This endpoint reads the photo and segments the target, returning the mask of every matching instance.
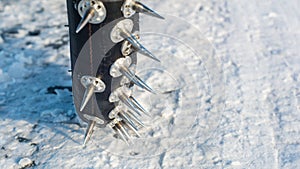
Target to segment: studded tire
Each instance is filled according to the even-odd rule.
[[[136,85],[149,91],[155,93],[150,87],[134,74],[137,61],[137,52],[158,61],[149,51],[138,42],[139,18],[139,13],[145,13],[162,19],[163,18],[138,1],[128,0],[125,1],[121,0],[67,0],[71,57],[72,79],[73,98],[77,113],[81,120],[89,124],[88,125],[84,144],[89,140],[95,126],[102,128],[108,126],[112,128],[121,139],[127,143],[132,134],[139,137],[138,128],[144,125],[138,118],[141,114],[148,114],[146,110],[137,102],[131,94],[132,86]]]

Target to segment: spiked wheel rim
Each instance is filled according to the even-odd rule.
[[[103,76],[101,69],[109,69],[112,64],[119,58],[123,58],[124,56],[135,57],[136,51],[151,58],[158,61],[160,61],[141,44],[136,36],[132,32],[137,31],[133,28],[137,22],[132,22],[134,18],[124,19],[123,18],[112,24],[114,25],[108,30],[103,31],[104,38],[106,41],[104,44],[106,49],[110,48],[112,50],[99,54],[95,48],[104,48],[102,43],[96,46],[92,39],[92,35],[97,32],[95,30],[100,28],[107,24],[106,22],[98,25],[86,24],[85,27],[79,36],[86,34],[91,38],[86,42],[91,44],[87,50],[91,51],[86,56],[87,61],[81,60],[86,63],[90,63],[94,67],[92,72],[85,71],[81,72],[76,72],[75,74],[79,78],[86,76],[91,76],[95,78],[99,78],[103,81],[105,85],[110,86],[108,90],[111,92],[115,91],[117,87],[124,86],[129,89],[134,85],[141,87],[150,91],[149,87],[140,78],[136,76],[135,71],[130,69],[131,64],[125,66],[120,69],[121,77],[112,77]],[[77,112],[82,115],[80,117],[89,124],[87,131],[86,138],[90,136],[94,126],[98,126],[100,124],[101,127],[110,126],[118,134],[120,139],[127,143],[130,142],[130,134],[135,133],[139,127],[144,126],[143,122],[139,120],[139,116],[146,111],[132,96],[131,94],[122,93],[118,95],[119,99],[111,102],[114,108],[121,105],[126,107],[125,110],[119,110],[112,114],[102,114],[105,112],[101,110],[93,113],[87,113],[88,111],[92,112],[92,110],[88,109],[82,112]],[[145,12],[146,8],[138,2],[134,2],[138,5],[134,8],[137,13],[143,13],[150,14]],[[94,104],[100,107],[104,105],[99,104],[99,97],[103,94],[94,92],[93,95]],[[107,56],[110,52],[114,53],[116,50],[120,50],[116,53],[120,53],[115,58],[111,58]],[[88,56],[93,58],[100,57],[104,59],[96,64],[94,60],[88,60]],[[122,48],[122,44],[132,49],[127,53],[123,53]],[[109,37],[109,33],[114,34],[117,40],[110,37],[107,40],[107,34]],[[132,65],[136,65],[136,61],[134,58],[133,61]],[[121,83],[121,79],[128,79],[126,81]],[[110,32],[114,32],[114,27],[117,29],[115,34]],[[115,82],[107,83],[107,79]],[[118,23],[122,23],[123,25],[119,27]],[[106,61],[111,59],[111,61],[107,62]],[[100,69],[100,72],[95,69]],[[138,137],[140,134],[136,134]],[[137,7],[139,4],[140,8]]]

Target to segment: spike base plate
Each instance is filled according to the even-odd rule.
[[[94,15],[89,21],[89,23],[95,24],[99,24],[99,23],[103,22],[106,17],[106,13],[107,13],[106,9],[103,3],[99,0],[83,0],[78,3],[78,7],[77,7],[79,15],[82,17],[84,16],[85,11],[89,9],[91,7],[93,7],[95,10],[96,11]]]

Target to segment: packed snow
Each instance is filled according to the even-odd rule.
[[[160,59],[161,63],[153,62],[146,58],[139,57],[136,73],[152,87],[162,92],[154,95],[134,87],[134,95],[153,116],[142,119],[147,126],[140,131],[144,137],[133,140],[134,144],[128,147],[124,142],[116,138],[110,128],[97,128],[86,146],[82,146],[86,125],[77,116],[73,105],[71,84],[69,40],[66,1],[57,0],[42,0],[38,1],[20,0],[0,0],[0,6],[0,168],[137,168],[257,168],[300,168],[300,59],[299,55],[300,51],[300,13],[298,9],[300,2],[296,0],[284,1],[247,1],[228,0],[213,1],[195,0],[165,1],[155,0],[143,2],[164,16],[166,20],[159,20],[141,14],[141,42]]]

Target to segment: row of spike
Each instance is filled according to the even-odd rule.
[[[93,23],[97,24],[103,22],[106,17],[106,10],[104,4],[99,0],[82,0],[78,5],[77,9],[82,18],[77,27],[76,32],[77,33],[78,33],[85,27],[87,23]],[[123,6],[122,4],[121,11],[122,11],[125,18],[129,18],[137,12],[139,13],[143,13],[148,15],[162,19],[164,19],[163,17],[142,3],[138,1],[132,0],[125,0]]]
[[[139,126],[144,127],[145,127],[144,123],[140,120],[138,116],[142,116],[142,114],[144,114],[148,116],[150,116],[148,112],[142,107],[134,97],[130,96],[129,96],[128,92],[130,92],[130,89],[125,86],[118,88],[115,92],[113,92],[110,98],[110,101],[113,101],[118,103],[118,105],[110,112],[109,117],[110,118],[114,120],[110,123],[110,125],[115,132],[119,135],[121,139],[129,145],[129,141],[131,141],[131,136],[130,132],[134,133],[136,137],[140,137],[140,135],[138,131]]]
[[[130,70],[130,66],[132,63],[130,56],[133,52],[138,52],[158,62],[160,61],[138,41],[138,36],[136,33],[132,33],[133,23],[131,19],[124,19],[116,24],[116,25],[111,32],[111,39],[115,44],[124,40],[121,51],[124,56],[117,60],[110,68],[110,75],[115,78],[122,76],[126,77],[129,81],[142,88],[150,92],[155,93],[155,91],[151,88]],[[112,120],[109,124],[112,128],[119,136],[123,140],[129,145],[128,141],[131,137],[129,133],[132,131],[137,137],[141,137],[138,131],[138,126],[145,126],[137,116],[141,116],[143,114],[150,116],[148,112],[140,105],[136,99],[131,96],[130,90],[125,84],[110,94],[109,101],[117,104],[117,106],[111,111],[109,115]],[[76,30],[78,34],[87,23],[93,23],[95,24],[100,23],[105,19],[106,11],[103,3],[99,0],[82,0],[79,4],[77,9],[82,18]],[[80,108],[80,111],[83,111],[89,101],[95,93],[104,91],[106,86],[102,80],[96,77],[86,76],[82,76],[81,81],[82,85],[86,88]],[[164,18],[140,2],[132,0],[125,0],[121,9],[125,18],[131,17],[136,12],[140,12],[162,19]],[[96,120],[90,120],[85,136],[84,146],[90,138],[93,132],[93,129],[96,124]]]

